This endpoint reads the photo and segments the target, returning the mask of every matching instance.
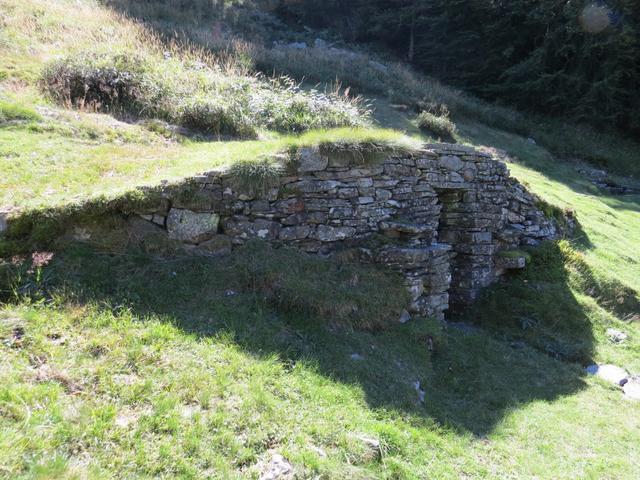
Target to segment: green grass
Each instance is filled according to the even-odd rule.
[[[488,331],[430,330],[437,340],[435,353],[428,352],[421,322],[397,325],[377,334],[331,326],[331,317],[263,299],[259,291],[238,289],[230,297],[235,271],[222,274],[218,260],[175,255],[168,257],[127,249],[116,254],[85,246],[69,247],[47,266],[28,298],[37,299],[36,291],[47,288],[54,302],[3,306],[1,311],[0,428],[3,432],[0,465],[5,476],[21,478],[141,476],[256,478],[262,461],[277,450],[292,463],[301,478],[501,478],[508,477],[573,478],[632,478],[640,439],[637,405],[624,400],[618,390],[586,376],[580,366],[558,360],[527,346],[516,349]],[[576,296],[577,311],[566,310],[566,315],[589,313],[587,300]],[[372,451],[359,439],[362,435],[380,441],[380,451]],[[418,380],[425,391],[426,401],[421,405],[412,384]],[[638,357],[624,346],[617,361]],[[638,332],[634,329],[630,343],[637,349]],[[560,300],[557,290],[549,299]]]
[[[388,74],[372,74],[367,55],[339,68],[348,86],[392,96],[378,100],[377,122],[396,129],[313,130],[298,137],[261,131],[259,140],[214,142],[186,137],[160,120],[135,121],[54,106],[37,88],[44,65],[103,43],[121,51],[160,41],[154,33],[93,1],[0,0],[5,26],[0,33],[0,205],[37,222],[42,236],[69,211],[90,213],[107,202],[133,198],[136,187],[183,181],[185,177],[223,166],[263,164],[258,176],[270,176],[274,154],[307,145],[350,151],[363,161],[381,151],[411,151],[417,142],[398,131],[428,140],[392,102],[417,101],[446,104],[457,123],[456,141],[505,151],[511,173],[547,202],[550,213],[569,208],[580,222],[576,237],[528,251],[529,267],[486,290],[478,303],[455,318],[475,326],[442,330],[436,323],[418,319],[401,326],[396,320],[402,293],[397,278],[351,265],[328,263],[288,251],[241,250],[225,260],[188,256],[162,241],[132,248],[118,223],[99,225],[94,246],[56,242],[53,263],[32,272],[3,264],[0,271],[0,478],[258,478],[262,463],[276,450],[293,464],[300,478],[550,478],[634,478],[640,456],[640,404],[626,401],[618,389],[584,374],[583,365],[593,361],[619,364],[632,373],[640,373],[640,328],[637,321],[640,287],[640,197],[604,195],[563,158],[577,154],[620,172],[637,173],[637,145],[596,132],[530,119],[508,109],[491,106],[393,65]],[[195,43],[215,47],[201,22],[185,26],[191,10],[123,0],[111,4],[138,6],[160,31],[180,20]],[[319,82],[335,80],[335,61],[311,51],[282,58],[282,69],[315,67]],[[216,61],[235,75],[248,75],[247,65],[273,53],[239,49],[215,52]],[[628,340],[613,344],[606,335],[608,327],[626,332]],[[380,441],[379,450],[365,446],[362,435]],[[426,395],[421,404],[413,385],[418,380]],[[204,53],[170,44],[185,56]],[[538,145],[498,127],[535,137]],[[240,16],[229,22],[254,28]],[[435,351],[427,349],[429,335],[435,340]]]
[[[23,210],[61,206],[82,202],[100,197],[114,198],[140,186],[154,185],[163,180],[173,182],[235,162],[251,160],[300,146],[349,142],[353,144],[376,142],[381,145],[400,146],[410,143],[399,133],[377,129],[353,129],[317,130],[301,136],[274,136],[270,139],[258,141],[204,142],[185,141],[172,142],[142,127],[133,128],[116,126],[103,132],[96,128],[91,129],[89,135],[72,135],[65,132],[87,131],[86,123],[101,116],[93,114],[78,114],[79,120],[70,125],[55,121],[39,124],[0,126],[0,164],[3,174],[0,180],[0,206]],[[127,135],[128,142],[122,141],[122,135]]]

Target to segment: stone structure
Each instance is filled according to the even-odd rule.
[[[349,253],[350,258],[384,265],[403,274],[412,299],[409,312],[441,318],[450,304],[464,304],[475,300],[479,291],[507,270],[524,267],[525,258],[516,254],[502,254],[523,245],[532,245],[556,235],[556,226],[536,206],[535,198],[509,174],[505,165],[487,154],[468,147],[448,144],[432,144],[410,154],[393,154],[377,163],[367,163],[346,152],[326,153],[316,147],[299,151],[293,168],[257,194],[238,188],[237,178],[227,171],[215,171],[192,179],[189,189],[167,191],[161,206],[145,213],[142,217],[166,230],[168,236],[204,253],[224,253],[252,238],[290,245],[308,252],[323,254]]]

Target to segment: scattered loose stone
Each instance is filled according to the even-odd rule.
[[[360,361],[364,360],[364,356],[358,353],[354,353],[350,355],[350,358],[355,361]]]
[[[136,375],[132,374],[115,374],[112,378],[114,382],[120,385],[125,385],[130,386],[136,384],[140,378]]]
[[[294,472],[293,467],[281,454],[273,454],[265,469],[261,474],[259,478],[261,480],[280,480],[292,478]]]
[[[407,310],[403,310],[401,313],[399,321],[403,324],[411,320],[411,316],[409,312]]]
[[[197,405],[183,405],[180,409],[180,413],[183,418],[192,418],[195,414],[200,412],[201,408]]]
[[[79,241],[87,241],[91,239],[91,235],[86,228],[76,227],[74,230],[73,236],[74,240]]]
[[[225,235],[215,235],[212,239],[199,244],[198,246],[198,250],[206,255],[217,256],[225,255],[231,253],[232,245],[231,239]]]
[[[628,337],[625,333],[619,330],[613,328],[609,328],[608,330],[607,328],[606,334],[612,342],[617,343],[621,343],[625,341]]]
[[[612,384],[620,386],[627,383],[628,373],[620,367],[608,364],[602,365],[593,364],[587,367],[586,370],[588,374],[595,375]]]

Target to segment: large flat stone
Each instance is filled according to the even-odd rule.
[[[354,236],[356,232],[355,228],[351,227],[334,227],[323,225],[319,225],[315,235],[318,240],[325,242],[332,242],[346,239]]]
[[[403,222],[388,220],[386,220],[379,223],[379,228],[383,231],[406,233],[406,234],[417,235],[426,233],[430,233],[434,231],[433,225],[407,222]]]
[[[321,171],[327,168],[329,161],[328,157],[321,154],[318,149],[304,148],[299,150],[299,161],[298,170],[302,172]]]
[[[223,225],[224,233],[230,236],[244,240],[252,238],[257,238],[265,240],[274,240],[278,237],[281,227],[279,223],[273,221],[262,219],[257,219],[254,221],[236,217],[225,221]]]
[[[188,243],[199,243],[208,239],[217,233],[220,217],[217,213],[199,213],[184,209],[174,209],[170,210],[167,219],[167,230],[170,238]]]
[[[586,370],[588,374],[597,376],[608,382],[619,386],[624,384],[628,377],[628,373],[623,368],[613,365],[608,364],[600,365],[594,364],[587,367]]]
[[[449,245],[436,244],[426,247],[410,248],[400,247],[392,247],[386,248],[380,251],[377,258],[378,262],[386,265],[395,266],[411,267],[423,264],[425,264],[435,257],[452,249]]]
[[[457,156],[453,155],[447,155],[440,157],[438,162],[440,166],[450,171],[455,172],[459,171],[464,166],[464,162]]]

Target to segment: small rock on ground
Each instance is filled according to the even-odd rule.
[[[623,386],[623,390],[626,398],[633,400],[640,401],[640,379],[634,378],[629,381]]]
[[[611,383],[619,386],[623,385],[627,382],[628,374],[625,370],[617,366],[608,364],[602,365],[593,364],[587,367],[586,370],[588,374],[597,376]]]
[[[367,454],[365,455],[368,459],[372,460],[380,457],[382,452],[380,443],[377,439],[365,436],[366,435],[356,435],[355,438],[363,444],[367,449]]]
[[[293,478],[293,467],[281,454],[274,454],[271,458],[265,469],[261,474],[259,478],[261,480],[281,480]]]
[[[611,328],[607,329],[606,334],[611,341],[615,343],[620,343],[624,342],[627,338],[627,335],[623,332],[619,330]]]

